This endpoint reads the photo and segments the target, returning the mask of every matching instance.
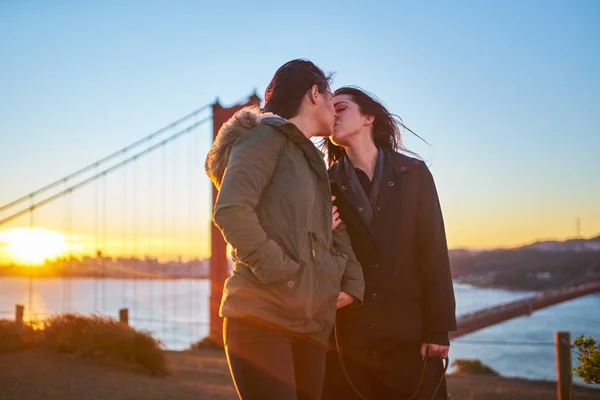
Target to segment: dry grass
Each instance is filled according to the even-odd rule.
[[[0,380],[0,400],[202,400],[232,400],[237,399],[222,350],[209,350],[210,343],[202,343],[195,347],[196,351],[176,352],[163,352],[158,342],[144,332],[138,332],[111,319],[63,315],[52,319],[29,324],[19,328],[11,321],[0,321],[0,354]],[[496,376],[465,373],[448,376],[448,388],[453,400],[509,400],[518,399],[537,400],[556,399],[556,383],[506,378]],[[574,386],[572,399],[589,400],[600,398],[600,391]],[[172,373],[163,376],[168,364]]]
[[[237,400],[225,359],[221,352],[164,352],[172,371],[168,376],[160,376],[152,375],[139,369],[81,358],[75,355],[60,354],[42,349],[36,348],[27,350],[0,355],[0,400]]]
[[[164,352],[173,371],[169,376],[159,377],[133,370],[91,361],[72,355],[61,355],[54,352],[40,349],[32,349],[23,351],[0,355],[0,400],[211,400],[237,400],[223,351],[206,350],[179,352]],[[448,376],[448,387],[453,400],[556,400],[556,383],[532,381],[491,376],[466,374]],[[596,400],[600,398],[600,391],[575,386],[573,390],[573,400]]]
[[[12,321],[0,320],[0,352],[10,352],[35,347],[50,349],[59,353],[75,354],[81,357],[126,364],[140,367],[153,374],[165,376],[169,371],[164,353],[161,348],[161,344],[148,333],[136,330],[113,319],[95,316],[84,316],[73,314],[63,314],[44,320],[30,321],[19,327]]]
[[[223,351],[205,350],[178,352],[164,352],[173,373],[165,377],[157,377],[147,373],[83,359],[79,356],[59,354],[53,351],[34,349],[0,355],[0,400],[205,400],[237,400]],[[556,400],[556,383],[532,381],[491,376],[462,374],[448,376],[448,387],[453,400]],[[600,391],[575,386],[573,390],[573,400],[591,400],[600,398]]]

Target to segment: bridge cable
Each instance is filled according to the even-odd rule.
[[[94,278],[94,313],[98,313],[98,272],[99,242],[99,183],[96,183],[94,187],[95,188],[94,203],[94,248],[95,258],[93,280]],[[96,173],[98,172],[98,168],[96,168]]]
[[[163,134],[186,120],[191,118],[208,109],[213,105],[207,104],[181,118],[143,138],[81,169],[41,188],[7,204],[0,206],[0,212],[4,211],[17,205],[24,201],[32,198],[55,187],[97,167],[119,156],[123,155],[129,151],[142,145]]]
[[[212,119],[212,116],[202,120],[150,147],[118,163],[87,179],[64,190],[15,213],[1,220],[0,221],[0,226],[20,216],[32,211],[45,205],[90,183],[96,180],[103,175],[108,174],[134,161],[138,158],[147,154],[188,133],[203,123],[211,119]]]
[[[194,325],[192,327],[192,344],[196,339],[196,328],[195,324],[196,318],[196,269],[194,253],[192,224],[192,219],[193,211],[192,207],[193,203],[193,196],[196,186],[196,180],[194,176],[192,168],[194,157],[193,153],[197,145],[197,134],[192,134],[190,138],[191,145],[187,146],[186,178],[186,182],[189,186],[188,197],[188,217],[187,215],[188,227],[187,252],[188,252],[188,267],[191,268],[190,297],[191,301],[191,307],[189,307],[191,313],[190,320]]]
[[[133,315],[137,316],[137,282],[139,271],[141,264],[138,252],[138,241],[139,237],[138,226],[138,200],[137,167],[138,163],[133,163],[131,168],[133,177],[132,181],[133,195],[132,193],[133,201],[133,263],[134,267],[133,272],[132,288],[131,303],[132,311]]]
[[[127,229],[128,207],[127,201],[128,199],[127,170],[125,166],[123,176],[123,210],[122,225],[123,235],[122,242],[120,267],[122,283],[122,308],[128,308],[126,291],[127,289],[127,282],[129,278],[130,271],[129,270],[130,266],[129,263],[130,259],[127,254],[128,247],[127,244]]]
[[[166,218],[167,207],[166,200],[166,161],[166,149],[164,146],[162,149],[162,218],[162,254],[163,262],[161,266],[161,297],[162,303],[161,318],[162,322],[161,327],[161,337],[164,337],[165,331],[166,305],[165,280],[165,268],[168,264],[168,259],[166,256],[167,225]]]
[[[106,242],[107,220],[107,193],[106,182],[107,178],[105,174],[102,177],[102,181],[103,187],[102,191],[103,195],[102,230],[102,257],[101,261],[102,267],[102,293],[101,297],[102,307],[102,312],[106,314],[106,263],[107,253],[106,248],[107,244]]]
[[[176,156],[176,147],[172,145],[171,150],[172,161],[170,163],[172,171],[172,178],[171,183],[172,187],[170,191],[172,200],[171,209],[171,222],[170,251],[172,258],[177,254],[176,245],[177,242],[176,237],[176,219],[177,215],[176,210],[177,210],[176,201],[176,184],[177,174],[176,163],[178,159]],[[177,314],[178,292],[176,288],[177,283],[174,277],[170,277],[172,312],[171,318],[175,318]],[[173,326],[174,331],[171,333],[175,334],[176,325]],[[179,262],[178,258],[176,262]]]
[[[152,189],[153,187],[153,178],[152,169],[153,163],[148,160],[148,185],[149,189],[148,200],[148,245],[147,275],[149,287],[148,302],[149,313],[148,314],[150,319],[155,311],[153,303],[154,295],[154,281],[155,283],[154,274],[154,262],[152,258],[152,254],[154,250],[152,245],[154,236],[152,221],[152,215],[153,201],[154,194]]]
[[[33,303],[34,279],[33,274],[36,272],[32,264],[31,266],[33,260],[30,260],[29,277],[29,284],[28,303],[29,301],[28,308],[28,315],[30,319],[33,314]],[[34,227],[34,215],[33,210],[30,214],[30,231],[32,234]],[[31,201],[33,202],[33,197]]]

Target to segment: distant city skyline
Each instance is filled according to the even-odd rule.
[[[184,264],[210,258],[209,243],[204,245],[208,248],[203,252],[187,252],[183,250],[178,252],[176,248],[187,249],[194,247],[193,243],[181,243],[177,245],[161,246],[162,238],[154,238],[155,248],[160,249],[166,247],[170,249],[171,253],[163,253],[159,250],[146,250],[154,248],[151,246],[138,244],[137,248],[142,249],[137,252],[133,252],[134,245],[125,245],[117,239],[107,247],[95,247],[93,242],[86,243],[74,240],[70,242],[68,237],[62,237],[62,252],[44,254],[35,259],[27,259],[22,256],[32,254],[27,250],[31,247],[27,245],[15,252],[7,243],[6,232],[0,232],[0,243],[4,240],[5,245],[0,248],[0,266],[17,265],[38,267],[71,258],[80,262],[86,262],[100,257],[116,261],[129,260],[137,262],[145,262],[149,260],[160,264],[179,263]],[[479,247],[466,247],[449,248],[449,251],[470,250],[479,251],[528,246],[532,249],[540,251],[574,251],[578,249],[589,251],[600,251],[600,242],[590,240],[600,238],[600,233],[588,237],[574,236],[564,238],[543,240],[533,240],[511,246]],[[586,241],[585,245],[568,242],[574,239]],[[47,233],[55,236],[60,233],[48,231]],[[128,253],[123,249],[129,249]]]
[[[174,279],[185,278],[204,279],[209,277],[209,259],[184,259],[180,257],[176,260],[166,260],[162,262],[155,258],[150,257],[138,258],[113,257],[100,254],[94,256],[70,257],[59,257],[54,260],[47,260],[37,268],[32,268],[28,265],[14,264],[0,264],[0,275],[47,277],[91,277],[137,279]]]

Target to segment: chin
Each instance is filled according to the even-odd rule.
[[[344,143],[343,136],[338,133],[334,132],[331,136],[330,138],[333,143],[338,146],[343,146]]]

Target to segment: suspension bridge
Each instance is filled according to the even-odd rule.
[[[217,312],[223,283],[229,273],[226,245],[211,220],[210,182],[203,172],[204,157],[220,126],[241,107],[261,104],[258,96],[253,94],[231,107],[224,107],[217,101],[199,108],[162,128],[60,179],[0,207],[0,230],[7,245],[0,254],[0,292],[14,296],[25,306],[27,318],[43,317],[59,312],[76,312],[115,316],[118,309],[127,308],[133,325],[150,331],[171,347],[182,347],[206,336],[220,337],[220,324]],[[7,315],[12,312],[3,304],[0,313]],[[45,255],[54,255],[53,259],[45,259]],[[217,195],[213,187],[212,200]]]
[[[183,348],[207,335],[217,341],[221,336],[221,323],[218,313],[223,284],[230,272],[225,244],[218,229],[211,223],[210,212],[217,193],[203,173],[203,161],[209,145],[223,123],[243,106],[260,104],[260,98],[254,94],[230,107],[224,107],[217,101],[199,108],[159,130],[75,172],[0,207],[0,230],[17,235],[25,229],[29,239],[25,248],[15,252],[21,259],[0,259],[0,281],[3,293],[13,293],[18,302],[26,305],[26,314],[30,318],[71,311],[115,316],[118,309],[128,308],[132,325],[151,332],[170,347]],[[451,335],[453,339],[486,327],[571,299],[600,291],[600,281],[565,289],[542,293],[530,298],[462,315],[458,320],[458,330]],[[57,242],[52,249],[57,252],[51,260],[43,249],[49,239]],[[0,314],[12,313],[7,303],[0,306]],[[212,135],[201,128],[209,127],[212,120]]]

